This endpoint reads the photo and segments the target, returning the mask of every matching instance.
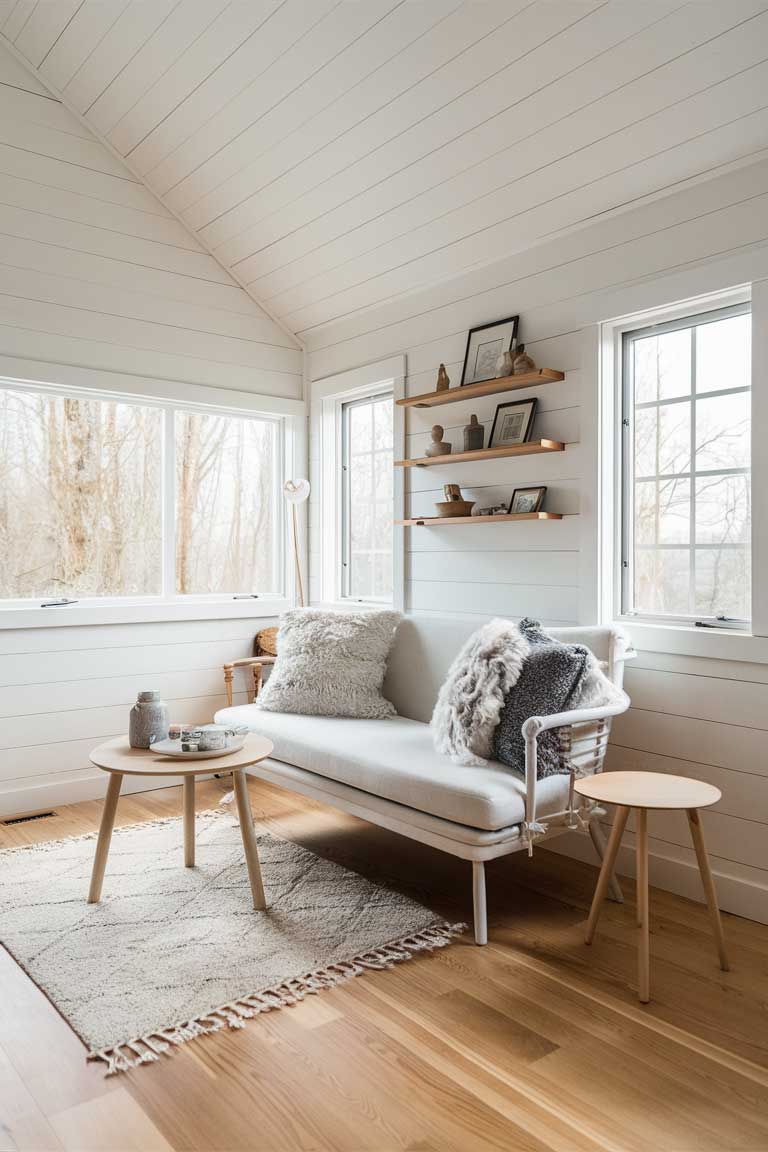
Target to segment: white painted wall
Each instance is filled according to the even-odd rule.
[[[440,361],[444,361],[454,384],[459,383],[467,328],[520,312],[522,338],[538,364],[566,371],[566,381],[530,390],[540,400],[534,436],[544,435],[569,442],[563,454],[406,472],[407,512],[428,513],[442,483],[459,480],[467,496],[487,504],[508,497],[515,486],[546,483],[551,510],[577,514],[559,522],[406,529],[406,606],[412,611],[471,615],[479,621],[493,614],[538,616],[548,623],[591,623],[597,618],[599,323],[617,316],[768,278],[768,163],[764,160],[680,191],[426,291],[403,296],[316,330],[308,339],[308,375],[314,380],[404,351],[407,357],[407,395],[432,390]],[[627,668],[627,685],[634,707],[615,723],[608,762],[612,768],[641,767],[706,778],[723,789],[723,801],[704,818],[724,908],[768,921],[768,731],[768,668],[762,641],[742,644],[738,659],[674,654],[648,632],[646,641],[637,629],[638,661]],[[694,859],[684,820],[661,813],[651,819],[653,881],[699,898]],[[489,426],[498,398],[409,413],[408,455],[421,455],[432,423],[443,418],[447,436],[459,447],[462,427],[473,410]],[[317,523],[311,523],[311,566],[318,555]],[[768,308],[754,314],[755,326],[768,326]],[[575,854],[588,849],[576,839],[567,848]],[[631,871],[629,850],[622,863]]]
[[[286,403],[302,396],[302,355],[296,342],[271,321],[185,229],[70,113],[0,46],[0,375],[175,398],[246,406],[258,394]],[[157,686],[180,722],[207,721],[224,702],[221,664],[252,653],[254,635],[267,619],[234,619],[88,627],[66,626],[0,631],[0,817],[103,794],[105,777],[87,762],[90,747],[126,729],[128,711],[139,689]]]

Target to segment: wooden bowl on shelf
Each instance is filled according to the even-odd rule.
[[[443,518],[452,517],[459,517],[470,516],[476,501],[460,500],[451,501],[437,502],[435,506],[438,516]]]

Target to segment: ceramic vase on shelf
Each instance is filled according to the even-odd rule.
[[[484,429],[482,424],[480,424],[476,415],[472,414],[470,418],[470,423],[464,427],[463,437],[464,439],[464,451],[468,451],[481,450],[483,447],[484,435]]]
[[[439,368],[436,385],[436,391],[440,392],[448,389],[450,385],[450,379],[447,373],[444,363],[440,363]]]
[[[169,734],[169,717],[167,705],[161,700],[159,691],[144,691],[138,693],[137,701],[131,709],[129,720],[129,743],[132,748],[148,749],[152,743],[167,739]]]

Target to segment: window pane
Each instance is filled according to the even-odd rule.
[[[690,467],[691,446],[690,441],[690,404],[685,402],[661,405],[659,409],[659,422],[658,473],[663,474],[674,474],[688,471]]]
[[[352,402],[343,408],[344,434],[344,463],[345,475],[343,509],[344,523],[343,594],[356,599],[392,599],[392,470],[393,403],[390,395]]]
[[[696,483],[696,543],[737,543],[748,544],[750,540],[750,491],[749,478],[742,475],[721,477],[711,476],[697,478]]]
[[[654,615],[746,616],[749,602],[750,525],[750,316],[737,313],[710,320],[705,316],[691,319],[686,326],[628,336],[629,410],[622,413],[633,429],[632,459],[625,461],[625,514],[630,517],[622,538],[633,546],[629,555],[623,555],[623,610]],[[691,350],[695,347],[695,372]]]
[[[750,386],[751,365],[751,316],[747,313],[698,326],[696,333],[696,393]]]
[[[723,615],[740,619],[749,619],[751,599],[751,579],[749,550],[745,548],[696,549],[696,612],[709,616]]]
[[[696,470],[707,470],[749,467],[750,457],[750,393],[737,393],[731,395],[707,397],[698,400],[696,406]]]
[[[279,584],[276,539],[276,512],[277,424],[272,421],[184,412],[175,414],[176,480],[176,587],[179,594],[277,592]]]
[[[683,329],[659,335],[640,338],[633,341],[635,403],[641,403],[685,395],[691,392],[691,340],[690,329]]]
[[[161,472],[162,412],[156,408],[108,401],[57,397],[29,392],[1,391],[0,400],[0,596],[7,598],[153,595],[161,593]]]

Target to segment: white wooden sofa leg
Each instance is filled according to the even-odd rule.
[[[486,901],[485,870],[484,861],[472,861],[473,875],[474,934],[476,945],[487,945],[487,910]]]
[[[594,817],[589,820],[589,831],[598,856],[602,864],[605,855],[606,845],[606,840],[598,817]],[[612,872],[609,882],[609,888],[610,898],[617,903],[623,903],[624,899],[622,890],[615,872]]]

